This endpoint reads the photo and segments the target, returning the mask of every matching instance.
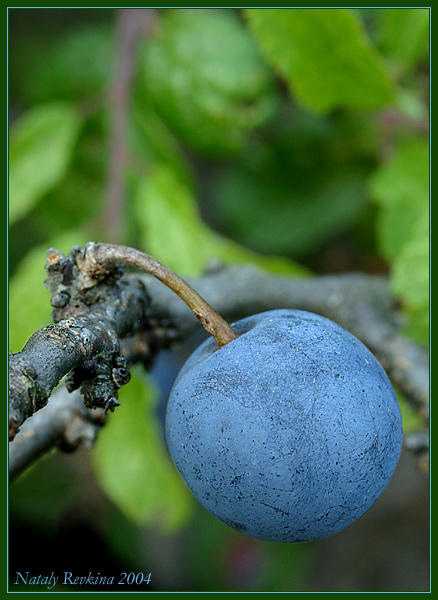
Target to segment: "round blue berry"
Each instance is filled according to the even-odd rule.
[[[253,537],[280,542],[293,542],[313,540],[334,534],[352,523],[371,507],[387,485],[397,465],[402,446],[402,423],[397,399],[387,375],[375,357],[358,339],[335,323],[319,315],[297,310],[274,310],[252,316],[231,325],[240,336],[220,349],[211,337],[192,354],[177,377],[169,398],[166,416],[166,438],[173,461],[190,490],[204,507],[223,522]]]

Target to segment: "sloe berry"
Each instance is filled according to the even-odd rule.
[[[212,337],[204,342],[190,357],[178,375],[170,395],[166,417],[166,438],[174,463],[193,494],[208,511],[227,524],[253,537],[280,542],[296,542],[313,540],[331,535],[350,525],[370,508],[381,494],[392,476],[400,456],[402,441],[402,423],[397,399],[387,375],[375,357],[358,339],[335,323],[319,315],[297,310],[274,310],[248,317],[231,325],[240,337],[220,348]]]

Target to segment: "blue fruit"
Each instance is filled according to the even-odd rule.
[[[251,536],[271,541],[292,542],[313,540],[334,534],[352,523],[370,508],[387,485],[397,465],[402,446],[402,425],[398,403],[389,379],[375,357],[358,339],[330,320],[308,312],[293,310],[273,310],[244,319],[231,326],[241,336],[219,349],[212,337],[203,343],[190,357],[179,374],[170,395],[166,417],[166,438],[174,463],[193,494],[208,511],[230,526]]]

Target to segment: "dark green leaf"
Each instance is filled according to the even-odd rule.
[[[366,201],[364,192],[365,184],[364,175],[358,170],[330,176],[315,175],[312,180],[296,182],[282,178],[276,170],[263,176],[245,170],[231,169],[217,182],[216,192],[217,208],[220,212],[221,224],[229,234],[235,236],[245,245],[259,252],[300,256],[317,248],[351,226],[364,209]]]
[[[81,28],[58,37],[49,38],[41,50],[34,55],[30,54],[23,69],[24,71],[19,81],[20,93],[24,99],[33,103],[49,102],[55,100],[64,100],[81,101],[89,99],[103,92],[114,70],[114,34],[110,27],[93,25]],[[30,47],[27,52],[32,52]]]

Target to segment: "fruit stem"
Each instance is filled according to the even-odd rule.
[[[89,258],[92,262],[102,266],[106,266],[123,263],[137,268],[155,277],[177,294],[189,307],[201,323],[208,333],[212,335],[220,348],[238,337],[236,333],[224,319],[184,280],[171,270],[150,256],[135,249],[125,246],[101,243],[86,244],[84,249],[86,254],[83,259]],[[88,254],[92,251],[92,257]]]

